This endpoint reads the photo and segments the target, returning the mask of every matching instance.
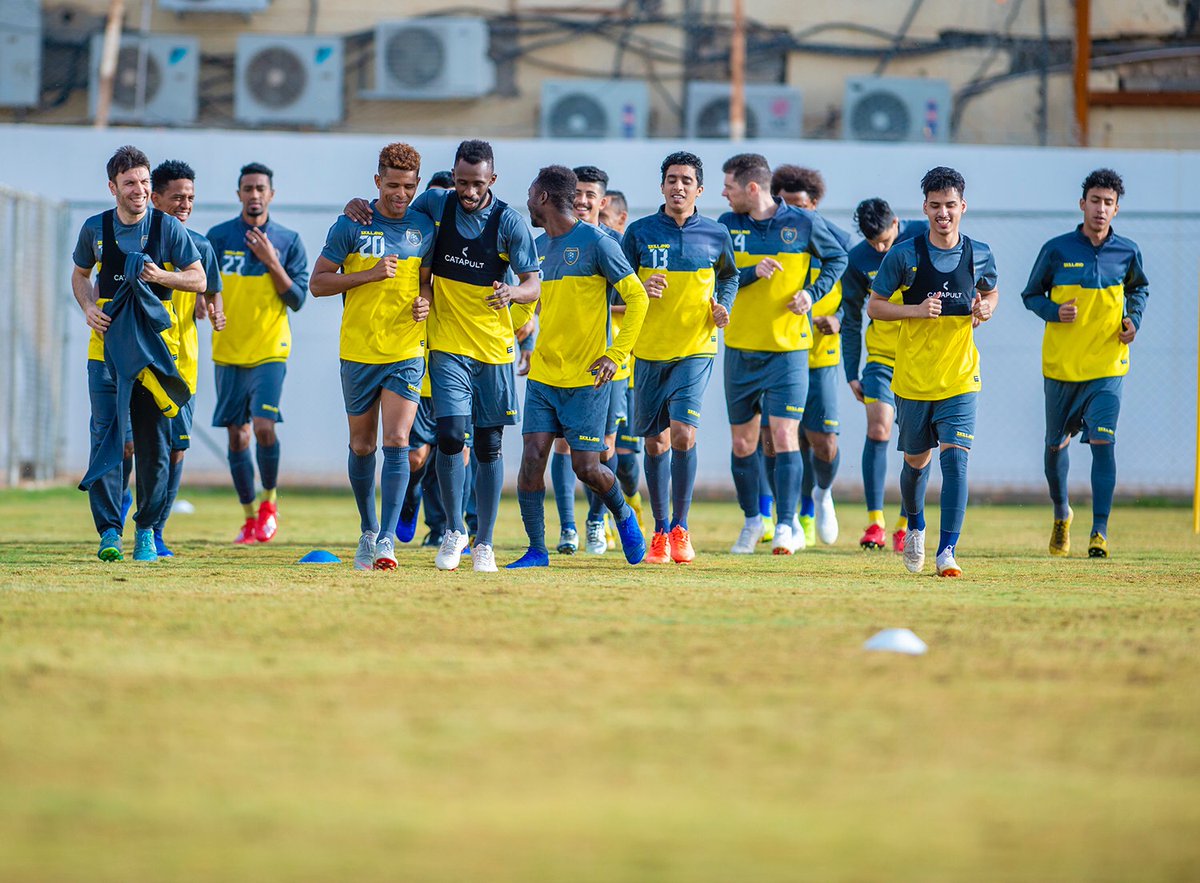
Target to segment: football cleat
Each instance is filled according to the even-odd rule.
[[[606,513],[604,524],[604,531],[607,550],[612,551],[616,549],[616,536],[613,529],[611,513]]]
[[[791,555],[805,548],[805,542],[802,530],[796,524],[778,523],[776,527],[772,547],[772,553],[776,555]]]
[[[174,557],[173,551],[167,546],[163,537],[162,529],[154,528],[153,533],[157,556],[161,558],[164,557]]]
[[[954,546],[947,546],[942,552],[937,555],[936,562],[937,573],[939,577],[955,578],[962,576],[962,571],[954,558]]]
[[[440,532],[436,532],[432,530],[426,534],[421,543],[421,547],[430,548],[438,548],[442,541],[444,534]]]
[[[892,551],[896,554],[902,554],[904,550],[907,530],[899,528],[892,533]]]
[[[525,553],[517,560],[505,565],[506,569],[515,569],[549,567],[549,559],[548,552],[544,549],[536,549],[532,547],[528,547]]]
[[[640,491],[633,495],[625,497],[626,501],[635,512],[639,526],[644,535],[645,531],[643,515],[643,500]]]
[[[573,528],[565,528],[560,531],[559,543],[556,548],[558,553],[570,555],[578,551],[578,536],[577,531]]]
[[[761,539],[764,528],[762,516],[758,516],[754,519],[747,519],[737,539],[731,549],[731,554],[753,554],[756,546]]]
[[[773,541],[775,532],[776,524],[772,516],[768,515],[762,515],[763,529],[763,533],[760,542],[769,543]]]
[[[866,529],[859,543],[863,549],[874,550],[879,550],[884,548],[886,544],[886,538],[883,526],[878,524],[871,524]]]
[[[110,528],[106,530],[101,534],[97,556],[101,561],[110,562],[123,560],[122,541],[121,535],[118,530]]]
[[[617,531],[621,540],[623,552],[627,561],[631,565],[635,565],[641,562],[646,556],[646,546],[644,536],[637,520],[636,512],[631,512],[631,514],[617,524]]]
[[[255,536],[257,541],[261,543],[269,542],[275,535],[277,531],[277,505],[274,501],[264,500],[259,507],[255,528]]]
[[[477,572],[495,573],[498,569],[495,560],[493,545],[481,543],[474,546],[472,555],[473,561],[473,570]]]
[[[402,507],[396,527],[396,540],[400,543],[406,544],[414,539],[417,528],[419,512],[419,504],[410,511],[408,506]]]
[[[803,538],[806,547],[812,545],[816,545],[816,539],[815,520],[813,516],[799,516],[793,526],[793,531],[800,534]]]
[[[909,528],[906,533],[903,549],[903,561],[906,568],[912,573],[919,573],[923,570],[925,559],[925,543],[924,530]]]
[[[378,539],[374,548],[373,559],[373,570],[394,570],[397,566],[394,548],[394,541],[390,535],[385,534]]]
[[[1073,510],[1069,507],[1066,519],[1057,519],[1053,520],[1052,532],[1048,547],[1050,555],[1056,557],[1068,557],[1070,550],[1070,537],[1069,532],[1073,517]]]
[[[455,570],[459,565],[463,551],[467,549],[468,541],[467,536],[456,530],[447,530],[444,534],[438,552],[435,557],[435,566],[440,570]]]
[[[836,514],[831,488],[814,487],[815,521],[816,533],[821,542],[827,545],[835,544],[839,534],[839,526]],[[806,531],[806,539],[812,543]]]
[[[688,530],[681,525],[677,525],[670,531],[670,554],[673,561],[678,564],[684,564],[691,563],[695,557],[695,552],[691,543]]]
[[[373,569],[376,540],[376,533],[369,531],[364,531],[361,535],[355,553],[353,565],[355,570],[368,571]]]
[[[671,547],[669,535],[663,531],[656,531],[651,539],[650,548],[644,559],[648,564],[666,564],[671,562]]]
[[[156,562],[159,556],[155,547],[153,531],[149,529],[135,529],[135,540],[133,560],[145,562]]]
[[[1105,536],[1098,532],[1093,532],[1090,537],[1088,548],[1088,558],[1108,558],[1108,544]]]
[[[607,550],[607,542],[605,538],[604,521],[588,521],[586,524],[586,541],[585,548],[587,553],[598,555],[604,554]]]
[[[235,544],[248,545],[258,543],[256,532],[257,520],[254,516],[249,516],[246,520],[233,541]]]

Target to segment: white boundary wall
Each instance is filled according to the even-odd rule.
[[[595,163],[608,170],[614,187],[628,194],[634,218],[657,208],[660,159],[675,149],[691,149],[703,158],[709,178],[700,209],[714,217],[727,207],[720,195],[722,161],[742,149],[764,153],[772,163],[793,162],[821,169],[830,187],[821,210],[847,230],[854,205],[864,197],[882,195],[904,218],[920,215],[919,179],[928,168],[941,164],[957,167],[967,179],[965,233],[992,245],[998,261],[1001,297],[998,316],[978,333],[984,382],[970,482],[976,491],[1043,493],[1040,322],[1020,305],[1019,295],[1041,242],[1077,224],[1080,181],[1094,167],[1111,166],[1123,173],[1128,191],[1115,227],[1140,242],[1152,288],[1144,329],[1136,341],[1120,426],[1120,490],[1188,495],[1192,486],[1195,425],[1197,320],[1197,248],[1200,237],[1200,153],[911,145],[879,146],[831,141],[797,142],[645,142],[497,141],[498,195],[523,210],[527,184],[542,165]],[[313,262],[329,225],[350,195],[370,196],[378,148],[406,136],[70,128],[0,125],[0,182],[69,202],[73,234],[85,217],[111,205],[103,165],[116,146],[133,142],[153,160],[184,158],[197,170],[198,207],[191,224],[202,230],[237,213],[236,178],[239,165],[255,159],[274,168],[277,193],[272,215],[302,233]],[[310,300],[293,320],[295,340],[283,401],[284,480],[344,482],[346,439],[337,363],[339,300]],[[63,464],[69,479],[84,471],[87,457],[86,325],[70,310],[67,433]],[[701,484],[733,493],[728,473],[729,445],[719,361],[706,400],[699,446]],[[862,410],[842,386],[843,451],[839,485],[848,497],[861,482],[859,464],[864,426]],[[408,138],[423,154],[425,173],[449,167],[458,139]],[[210,368],[203,367],[196,422],[224,447],[223,432],[207,428],[214,401]],[[189,459],[189,476],[225,475],[225,461],[197,442]],[[518,431],[508,431],[505,446],[510,483],[520,449]],[[1072,486],[1086,487],[1089,458],[1075,454]]]

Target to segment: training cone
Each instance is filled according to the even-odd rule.
[[[927,651],[927,644],[907,628],[891,628],[880,631],[868,640],[864,645],[864,650],[890,652],[911,655],[924,655]]]
[[[340,563],[340,559],[331,552],[324,550],[313,550],[303,556],[298,563],[307,564],[329,564]]]

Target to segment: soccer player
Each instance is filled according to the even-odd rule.
[[[717,329],[727,326],[739,282],[730,234],[724,226],[699,214],[694,204],[704,188],[702,159],[685,151],[668,155],[661,164],[661,192],[666,200],[657,213],[631,223],[621,245],[651,298],[643,328],[636,341],[634,433],[645,439],[645,473],[656,527],[646,559],[650,563],[690,563],[695,556],[688,529],[688,516],[697,468],[696,432],[717,346]],[[668,522],[668,501],[672,510]]]
[[[237,195],[242,207],[240,215],[209,230],[207,236],[219,259],[228,328],[212,335],[217,395],[212,426],[228,428],[228,458],[233,484],[243,509],[244,523],[232,542],[244,545],[270,541],[278,530],[277,487],[280,453],[277,423],[283,420],[279,404],[291,346],[291,332],[287,310],[298,311],[305,301],[308,282],[307,256],[299,234],[271,219],[268,211],[275,194],[272,169],[255,161],[240,168]],[[257,511],[255,507],[255,474],[250,452],[251,428],[256,442],[255,457],[263,490]]]
[[[542,168],[529,190],[527,205],[533,225],[546,231],[536,242],[541,262],[541,339],[534,353],[526,394],[523,424],[524,453],[518,480],[519,506],[530,544],[524,556],[507,566],[513,568],[549,566],[544,523],[545,467],[553,440],[559,435],[570,444],[573,472],[614,515],[627,562],[637,564],[645,557],[645,542],[634,512],[624,499],[619,482],[601,458],[611,443],[604,437],[611,419],[610,382],[615,378],[642,326],[648,301],[644,286],[632,270],[616,239],[603,229],[579,218],[579,186],[597,183],[578,180],[576,172],[560,165]],[[628,308],[621,333],[613,339],[610,312],[610,286],[620,295]],[[583,167],[585,176],[596,177],[594,167]]]
[[[435,228],[427,216],[408,211],[420,180],[420,154],[409,145],[398,141],[382,148],[374,181],[378,192],[371,225],[361,225],[342,215],[333,223],[308,285],[314,297],[344,295],[340,340],[341,378],[350,434],[349,477],[359,511],[361,534],[353,564],[357,570],[391,570],[395,568],[395,531],[410,473],[409,436],[418,405],[424,371],[424,324],[413,320],[413,304],[419,293],[431,298],[431,265]],[[376,448],[381,422],[383,435],[382,506],[377,518],[375,494]]]
[[[1088,557],[1108,557],[1108,522],[1116,479],[1115,440],[1124,377],[1129,369],[1129,348],[1139,331],[1149,290],[1138,245],[1111,229],[1124,189],[1122,178],[1114,170],[1101,168],[1090,173],[1083,182],[1080,204],[1083,220],[1074,231],[1053,238],[1042,247],[1022,296],[1025,306],[1045,322],[1042,355],[1046,411],[1045,469],[1054,511],[1049,553],[1063,558],[1069,554],[1072,515],[1067,490],[1069,441],[1077,432],[1092,451],[1093,518],[1088,547]]]
[[[503,426],[518,423],[514,370],[515,328],[527,322],[539,293],[538,262],[531,232],[519,213],[495,197],[491,189],[496,179],[493,150],[487,141],[467,140],[458,145],[453,168],[454,190],[426,190],[410,207],[429,216],[438,229],[433,261],[433,302],[419,296],[414,304],[414,319],[428,315],[429,369],[439,448],[437,470],[449,524],[434,563],[441,570],[455,570],[469,542],[463,517],[463,450],[468,424],[473,425],[474,452],[478,462],[475,485],[478,509],[478,525],[472,563],[476,572],[496,572],[493,534],[502,488],[503,468],[501,449]],[[519,280],[515,286],[504,281],[510,267]]]
[[[215,331],[223,330],[225,322],[221,297],[221,281],[215,255],[211,245],[203,235],[189,228],[187,232],[200,254],[208,288],[203,294],[180,290],[173,291],[172,300],[176,323],[177,368],[194,397],[198,384],[199,344],[196,319],[208,317]],[[195,172],[188,164],[178,160],[169,160],[159,164],[151,173],[151,200],[156,209],[172,215],[184,225],[193,211],[195,195]],[[162,517],[154,529],[154,540],[158,557],[173,557],[173,552],[165,543],[163,532],[179,490],[185,453],[190,446],[190,434],[194,412],[194,398],[190,398],[171,421],[169,469],[167,502]]]
[[[97,556],[103,561],[123,560],[121,502],[125,479],[121,468],[125,444],[124,425],[132,426],[137,491],[134,561],[157,561],[153,529],[163,520],[169,492],[170,425],[143,372],[133,387],[127,415],[118,414],[118,372],[105,346],[143,346],[154,343],[128,335],[125,341],[110,339],[114,316],[105,308],[125,284],[126,256],[141,252],[147,257],[139,278],[163,303],[171,327],[162,332],[164,359],[174,356],[175,329],[171,300],[173,291],[204,292],[207,287],[201,256],[183,225],[172,216],[151,206],[151,162],[136,146],[122,146],[109,158],[106,169],[115,208],[88,218],[82,225],[73,254],[72,292],[92,332],[88,349],[88,385],[91,408],[91,451],[88,476],[84,476],[94,523],[100,538]],[[91,281],[93,269],[97,270],[97,283]]]
[[[841,357],[840,323],[842,295],[841,281],[837,279],[827,295],[814,304],[811,316],[813,339],[809,355],[809,383],[799,442],[802,462],[799,522],[809,545],[818,537],[825,545],[836,542],[839,530],[832,494],[832,484],[840,463],[840,453],[838,445],[837,367]],[[825,181],[818,170],[791,165],[780,165],[772,175],[771,194],[798,208],[816,212],[825,192]],[[850,234],[826,219],[826,225],[844,251],[849,250]],[[820,258],[813,258],[811,276],[816,279],[821,269]]]
[[[628,204],[624,192],[617,190],[607,190],[608,201],[600,208],[600,223],[623,236],[628,223]]]
[[[905,455],[900,484],[909,523],[902,559],[909,572],[920,573],[925,559],[924,501],[932,449],[938,446],[942,477],[941,502],[941,529],[936,558],[938,576],[957,577],[963,573],[954,556],[967,505],[967,459],[974,437],[977,395],[980,388],[979,355],[974,342],[973,327],[991,318],[998,299],[996,266],[989,246],[961,235],[959,227],[967,206],[964,198],[965,182],[961,174],[949,167],[935,167],[922,178],[923,210],[930,224],[929,234],[892,245],[873,280],[867,310],[872,320],[899,321],[892,389],[895,395],[900,448]]]
[[[796,498],[800,488],[799,427],[804,414],[810,379],[808,365],[812,336],[807,312],[828,296],[846,264],[846,253],[824,220],[811,211],[798,209],[771,195],[772,172],[766,159],[758,154],[737,154],[724,163],[724,195],[732,210],[719,218],[731,234],[739,275],[739,292],[726,333],[725,392],[732,437],[731,467],[738,499],[746,521],[731,551],[735,554],[752,554],[764,530],[759,505],[759,465],[760,411],[767,416],[776,459],[777,519],[772,549],[775,554],[792,554],[806,546],[805,535],[796,521]],[[809,271],[815,261],[821,261],[821,272],[813,279]]]
[[[871,320],[865,330],[866,362],[860,374],[862,343],[862,312],[868,298],[871,285],[886,254],[896,243],[928,234],[928,221],[899,221],[886,201],[872,197],[859,203],[855,213],[855,222],[865,239],[850,249],[848,266],[842,278],[842,339],[845,376],[855,398],[865,406],[867,421],[866,435],[862,456],[862,472],[869,523],[859,543],[863,549],[885,549],[884,495],[886,484],[888,443],[891,438],[896,404],[891,388],[898,330],[897,324]],[[892,548],[895,553],[902,553],[907,523],[902,505],[892,536]]]

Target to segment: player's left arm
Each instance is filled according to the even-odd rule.
[[[488,305],[496,310],[507,309],[511,304],[532,305],[540,295],[539,261],[533,236],[523,218],[510,208],[506,208],[500,227],[500,251],[507,253],[510,266],[517,277],[519,283],[515,286],[505,282],[493,282],[493,292],[487,298]],[[525,324],[532,314],[533,306],[526,309],[513,316],[515,326]]]
[[[419,270],[419,288],[418,295],[413,299],[412,315],[415,322],[425,321],[428,317],[433,299],[432,267],[424,265]]]
[[[142,281],[163,286],[171,289],[202,294],[206,290],[207,280],[200,253],[181,223],[171,216],[163,216],[162,231],[171,265],[182,269],[167,271],[148,258],[140,275]]]
[[[717,328],[723,328],[728,325],[730,312],[739,289],[739,275],[731,236],[726,228],[722,227],[723,237],[721,244],[721,252],[714,266],[716,273],[716,287],[714,301],[711,308],[713,320]]]
[[[612,342],[602,358],[609,361],[612,370],[605,379],[610,379],[618,365],[627,361],[643,325],[648,309],[649,299],[644,285],[632,268],[617,243],[613,242],[600,242],[598,247],[599,267],[600,271],[624,305],[624,316],[619,334]],[[592,370],[599,364],[599,359]]]
[[[1121,329],[1118,336],[1122,343],[1127,344],[1132,343],[1140,327],[1144,310],[1149,294],[1149,283],[1144,271],[1140,249],[1135,246],[1124,282],[1125,306]]]
[[[972,315],[976,325],[989,320],[993,314],[998,304],[999,294],[997,286],[998,278],[994,257],[989,247],[985,256],[976,257],[976,293],[972,308]]]
[[[842,277],[848,265],[848,253],[823,218],[814,214],[812,218],[812,226],[808,252],[818,259],[821,265],[819,274],[808,287],[813,303],[817,302],[828,294]]]

